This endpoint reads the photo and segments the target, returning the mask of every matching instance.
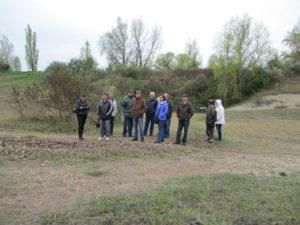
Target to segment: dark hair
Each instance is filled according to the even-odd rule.
[[[80,97],[86,97],[86,95],[85,94],[81,94]]]
[[[162,97],[165,102],[166,100],[166,96],[164,95],[159,96]]]

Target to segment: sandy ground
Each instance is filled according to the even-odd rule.
[[[257,100],[253,100],[233,107],[227,110],[239,111],[246,110],[261,110],[279,108],[295,108],[300,107],[300,94],[278,94],[274,95],[268,95],[264,96]]]

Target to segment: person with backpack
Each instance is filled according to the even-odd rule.
[[[181,144],[181,134],[183,129],[184,129],[184,133],[182,141],[185,146],[187,142],[188,127],[189,127],[190,120],[193,115],[193,109],[191,104],[189,101],[188,96],[187,94],[183,94],[181,98],[181,102],[176,112],[178,120],[178,126],[177,130],[176,141],[174,144]]]
[[[146,117],[144,131],[144,136],[146,136],[148,131],[149,125],[150,125],[149,135],[152,136],[153,134],[154,129],[154,125],[155,113],[157,108],[158,102],[156,99],[155,92],[150,92],[150,94],[149,98],[146,103],[147,104]]]
[[[147,109],[146,101],[142,98],[142,94],[141,91],[136,91],[135,94],[135,99],[132,105],[131,110],[133,119],[134,131],[134,137],[132,141],[138,141],[138,133],[140,133],[141,142],[144,142],[144,138],[143,121],[143,116]]]
[[[167,103],[165,95],[161,95],[160,98],[160,102],[156,110],[155,117],[158,122],[158,133],[157,140],[155,143],[159,144],[162,142],[164,142],[166,127],[166,122],[169,110],[169,107]]]
[[[83,136],[84,126],[87,118],[89,107],[86,96],[83,94],[81,94],[79,99],[77,100],[73,109],[73,112],[76,113],[77,117],[78,125],[78,132],[79,140],[81,141],[83,140]]]
[[[208,136],[207,142],[213,143],[214,131],[215,123],[217,119],[217,114],[213,102],[210,102],[213,104],[209,104],[206,114],[206,133]]]
[[[98,114],[100,122],[100,136],[98,139],[98,140],[102,140],[104,137],[108,142],[110,135],[110,121],[113,108],[111,101],[109,101],[109,95],[108,93],[104,93],[102,97],[102,100],[99,105],[98,110]]]
[[[226,124],[225,123],[225,113],[224,108],[222,104],[222,101],[219,99],[218,98],[215,102],[216,112],[217,114],[216,121],[215,123],[218,135],[218,138],[219,144],[222,140],[222,125]]]
[[[115,119],[116,116],[118,111],[117,110],[117,103],[115,99],[113,98],[113,94],[111,93],[109,93],[109,99],[112,104],[113,109],[112,112],[110,119],[110,136],[114,135],[113,134],[114,125]]]
[[[166,99],[168,105],[168,109],[169,109],[166,121],[165,137],[165,138],[169,138],[170,133],[170,129],[171,121],[173,110],[173,104],[168,93],[165,93],[164,95]]]
[[[127,137],[127,135],[130,137],[132,137],[133,121],[132,113],[131,112],[131,108],[135,98],[134,97],[134,91],[132,90],[131,89],[127,96],[124,97],[121,102],[121,106],[123,109],[124,122],[123,125],[123,137]]]

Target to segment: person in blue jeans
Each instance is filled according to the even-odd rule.
[[[171,121],[173,110],[173,104],[168,93],[165,93],[164,96],[166,97],[166,101],[168,105],[169,110],[166,121],[166,125],[165,138],[169,138],[170,133],[170,129]]]
[[[151,137],[153,134],[154,128],[154,124],[155,114],[158,102],[155,95],[155,92],[150,92],[150,96],[146,103],[147,103],[146,117],[144,131],[144,136],[146,136],[148,131],[149,126],[150,124],[150,129],[149,133]]]
[[[159,143],[164,142],[165,135],[166,129],[166,122],[169,110],[169,107],[167,103],[165,95],[161,95],[163,96],[160,96],[160,100],[156,110],[155,117],[157,118],[158,122],[158,134],[156,143],[161,144]]]
[[[143,120],[143,116],[147,109],[146,101],[142,98],[142,94],[141,91],[136,91],[135,98],[131,108],[131,112],[133,117],[134,135],[134,137],[132,141],[137,141],[138,139],[138,134],[140,134],[141,142],[144,142],[144,137]]]

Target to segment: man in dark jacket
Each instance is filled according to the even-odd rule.
[[[86,120],[89,108],[89,106],[86,100],[86,97],[83,93],[78,100],[77,100],[75,105],[73,109],[73,112],[77,114],[78,128],[78,133],[80,142],[81,141],[83,140],[83,135],[84,127]]]
[[[131,110],[133,118],[134,130],[134,137],[133,141],[137,141],[138,139],[138,133],[140,133],[140,137],[142,142],[144,141],[143,119],[143,116],[147,109],[146,101],[142,98],[142,94],[141,91],[136,91],[135,98],[135,99],[132,105]]]
[[[182,129],[184,129],[184,133],[182,141],[185,146],[187,142],[188,127],[189,127],[190,120],[193,115],[193,109],[191,104],[188,99],[188,95],[187,94],[183,94],[181,98],[181,102],[179,107],[176,112],[177,113],[178,121],[178,126],[176,140],[175,144],[180,144],[181,142],[181,137]]]
[[[131,114],[131,109],[134,99],[134,92],[131,90],[127,96],[125,96],[121,102],[121,106],[123,109],[124,122],[123,127],[123,137],[126,137],[128,133],[129,137],[132,137],[133,121],[132,112]]]
[[[169,138],[170,132],[171,119],[173,111],[173,104],[168,93],[166,93],[163,95],[167,98],[166,99],[168,106],[169,111],[167,117],[166,122],[165,137],[165,138]]]
[[[110,120],[113,109],[113,107],[111,101],[109,101],[109,95],[108,93],[104,93],[102,97],[102,102],[100,102],[98,109],[98,114],[100,122],[100,136],[98,139],[98,140],[102,140],[105,136],[106,140],[109,140],[110,134]]]
[[[153,135],[154,125],[155,114],[158,102],[156,99],[155,92],[150,92],[150,96],[147,102],[145,103],[147,104],[146,117],[145,123],[144,134],[146,137],[148,129],[150,123],[150,136],[152,136]]]

